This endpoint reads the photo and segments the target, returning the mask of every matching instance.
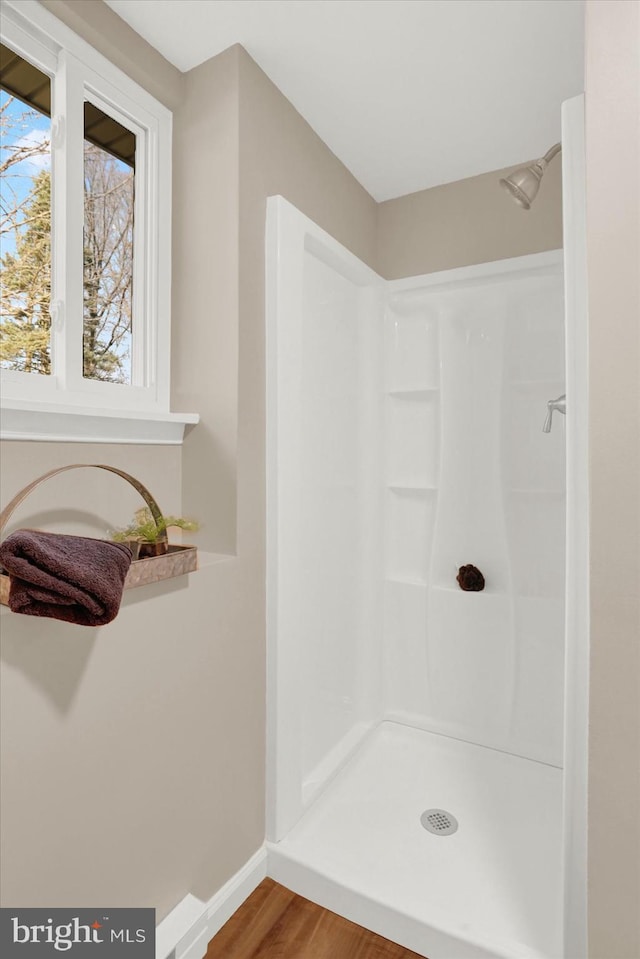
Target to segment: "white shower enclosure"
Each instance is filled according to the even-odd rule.
[[[267,405],[268,813],[269,872],[284,885],[432,959],[546,959],[563,956],[563,880],[568,870],[563,814],[566,550],[565,419],[556,412],[551,432],[542,432],[548,402],[566,391],[564,276],[561,250],[387,283],[281,197],[276,197],[268,205]],[[456,579],[459,566],[478,566],[486,580],[483,591],[463,592]]]

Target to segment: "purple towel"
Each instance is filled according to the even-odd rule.
[[[12,611],[35,616],[48,617],[82,625],[97,626],[108,623],[115,618],[119,610],[125,580],[132,558],[131,550],[123,544],[88,538],[22,529],[11,534],[0,546],[0,562],[11,577],[9,605]]]

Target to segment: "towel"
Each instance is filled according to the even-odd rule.
[[[81,625],[96,626],[103,625],[113,620],[119,611],[125,579],[132,559],[131,550],[124,544],[83,537],[22,529],[11,534],[0,546],[0,563],[11,576],[9,605],[12,611],[29,615],[53,618]]]

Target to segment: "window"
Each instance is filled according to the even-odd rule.
[[[115,439],[104,418],[118,419],[117,433],[126,433],[126,418],[155,425],[140,438],[157,441],[160,420],[177,425],[197,421],[196,415],[169,414],[171,113],[36,2],[4,3],[0,68],[0,112],[2,123],[1,257],[3,281],[0,323],[0,374],[3,404],[3,436],[16,433],[5,421],[25,423],[28,410],[38,412],[38,433],[55,412],[57,433],[63,412],[77,425],[79,416],[99,416],[102,435],[87,436],[86,423],[79,438]]]
[[[51,79],[3,45],[0,49],[0,111],[2,138],[0,144],[0,166],[2,181],[0,196],[0,257],[2,269],[2,286],[0,306],[0,367],[30,374],[51,375],[50,316],[51,268]]]
[[[90,379],[129,384],[134,380],[131,364],[133,352],[132,337],[135,180],[135,135],[92,103],[84,101],[84,182],[83,267],[83,377]]]

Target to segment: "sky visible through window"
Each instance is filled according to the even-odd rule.
[[[133,168],[94,143],[84,140],[84,238],[83,261],[84,283],[83,316],[83,375],[87,378],[127,384],[131,382],[133,279],[134,179]]]
[[[2,270],[2,301],[0,321],[0,364],[1,368],[48,375],[51,367],[50,347],[51,237],[50,118],[2,90],[0,94],[0,116],[1,120],[0,165],[2,176],[0,195],[0,254]]]
[[[2,304],[0,320],[0,368],[47,375],[51,372],[50,335],[51,257],[51,183],[50,118],[2,89],[0,96],[2,135],[0,146],[1,191],[0,261],[2,268]],[[85,141],[84,149],[83,336],[83,374],[86,378],[126,384],[131,383],[134,175],[133,167],[93,142]],[[115,123],[104,114],[104,123]]]
[[[0,164],[3,171],[2,194],[2,213],[4,218],[5,211],[12,199],[19,203],[24,201],[32,188],[33,177],[43,170],[50,171],[51,160],[50,153],[50,137],[51,123],[50,118],[40,113],[4,91],[0,89],[0,114],[2,118],[2,139],[0,145]],[[15,252],[15,231],[9,230],[5,233],[3,228],[1,239],[3,252]],[[16,163],[5,173],[4,168],[6,162],[20,150],[33,151],[30,156]]]

